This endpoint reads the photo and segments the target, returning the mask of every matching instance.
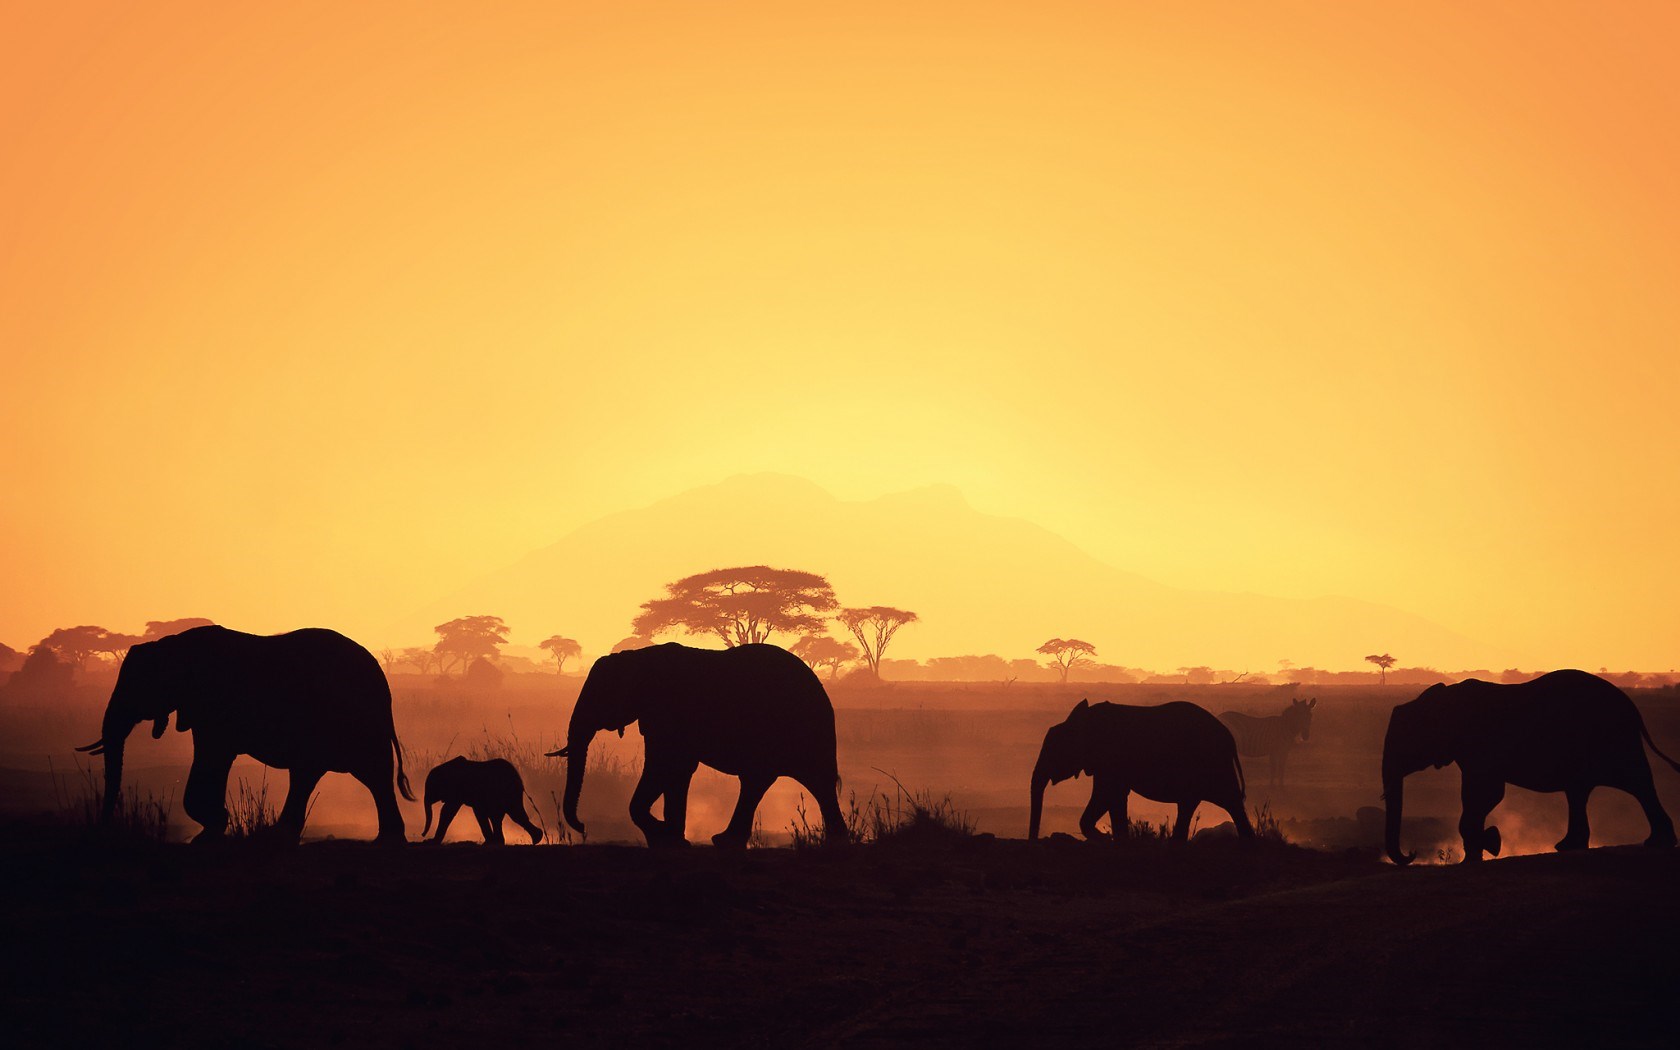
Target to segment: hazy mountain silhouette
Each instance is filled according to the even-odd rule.
[[[917,611],[922,620],[901,634],[889,655],[896,658],[983,653],[1029,656],[1044,639],[1072,631],[1096,644],[1102,661],[1167,670],[1193,663],[1275,672],[1279,658],[1318,667],[1353,668],[1373,646],[1402,654],[1401,663],[1449,668],[1510,666],[1515,657],[1401,610],[1346,598],[1292,599],[1172,588],[1102,563],[1059,536],[1028,521],[979,513],[951,486],[939,485],[857,502],[840,501],[811,482],[783,474],[740,475],[636,509],[606,516],[393,626],[391,641],[425,639],[435,624],[470,611],[498,614],[521,636],[540,637],[559,629],[580,639],[592,657],[625,636],[641,602],[660,594],[665,583],[691,573],[735,564],[765,564],[824,573],[844,605],[888,604]]]

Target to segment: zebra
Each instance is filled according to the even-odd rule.
[[[1286,757],[1297,741],[1309,741],[1313,711],[1318,701],[1314,698],[1309,700],[1294,700],[1279,716],[1257,717],[1233,711],[1221,713],[1218,718],[1232,732],[1239,754],[1248,757],[1270,757],[1271,785],[1281,787]]]

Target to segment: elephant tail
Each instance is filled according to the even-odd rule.
[[[1680,763],[1671,758],[1659,749],[1650,735],[1642,717],[1640,717],[1640,731],[1646,745],[1659,757],[1668,763],[1670,767],[1680,773]]]
[[[390,739],[396,758],[396,779],[398,788],[403,798],[409,801],[416,801],[404,769],[404,750],[396,734],[393,723]],[[428,811],[428,820],[431,815]]]

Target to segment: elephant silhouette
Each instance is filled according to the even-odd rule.
[[[110,823],[119,798],[126,740],[140,721],[152,720],[152,738],[161,737],[174,713],[178,732],[192,731],[194,756],[183,798],[184,811],[203,827],[198,839],[221,837],[227,825],[226,790],[231,763],[240,754],[291,772],[289,789],[274,832],[295,842],[302,833],[309,797],[325,772],[348,772],[370,790],[377,808],[379,842],[404,842],[403,821],[392,785],[394,752],[396,783],[404,798],[413,801],[393,720],[390,689],[379,663],[366,649],[341,634],[326,629],[305,629],[274,636],[252,635],[217,626],[204,626],[133,647],[125,658],[104,715],[100,740],[76,750],[105,758],[105,786],[101,820]]]
[[[718,651],[667,643],[605,655],[591,667],[570,720],[566,747],[549,754],[569,759],[562,807],[565,818],[580,834],[585,831],[577,810],[590,742],[602,729],[619,731],[635,721],[645,741],[644,770],[630,800],[630,816],[651,846],[685,844],[687,794],[693,774],[701,763],[740,779],[740,797],[726,828],[712,839],[717,846],[740,848],[747,844],[756,807],[776,778],[790,776],[812,793],[822,813],[827,843],[841,846],[848,838],[839,804],[834,709],[818,677],[803,661],[777,646],[755,643]],[[664,820],[653,818],[650,806],[663,796]]]
[[[450,824],[463,805],[470,807],[487,844],[504,845],[503,820],[510,816],[530,837],[533,844],[541,843],[543,830],[532,822],[524,806],[525,790],[520,773],[510,762],[500,758],[477,761],[458,756],[433,768],[426,777],[423,792],[426,820],[422,838],[430,831],[434,805],[442,804],[434,842],[441,842]]]
[[[1146,798],[1178,805],[1172,838],[1186,840],[1191,818],[1200,801],[1209,801],[1228,811],[1238,836],[1249,839],[1254,833],[1245,808],[1245,786],[1242,767],[1231,732],[1213,715],[1197,705],[1180,701],[1150,707],[1080,701],[1064,721],[1048,729],[1032,775],[1028,840],[1038,839],[1045,788],[1082,773],[1093,776],[1092,795],[1078,822],[1086,839],[1101,838],[1096,822],[1107,812],[1115,839],[1126,836],[1128,795],[1134,791]]]
[[[1582,670],[1554,671],[1525,683],[1506,685],[1473,680],[1431,686],[1414,700],[1393,708],[1384,745],[1381,770],[1386,807],[1385,849],[1395,865],[1409,864],[1415,855],[1400,850],[1404,777],[1422,769],[1456,763],[1462,772],[1460,833],[1466,862],[1480,861],[1484,852],[1497,856],[1503,844],[1497,827],[1484,827],[1487,816],[1502,800],[1508,784],[1539,792],[1564,792],[1568,808],[1568,825],[1558,850],[1585,849],[1590,842],[1586,803],[1595,786],[1610,786],[1629,792],[1640,802],[1650,826],[1649,847],[1673,847],[1676,841],[1675,827],[1657,797],[1645,745],[1680,772],[1680,765],[1657,748],[1632,700],[1614,684]]]

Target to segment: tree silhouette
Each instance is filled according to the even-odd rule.
[[[145,625],[143,641],[150,641],[180,633],[201,626],[213,626],[215,621],[199,617],[170,620],[148,621]]]
[[[1066,683],[1070,673],[1074,668],[1091,664],[1090,658],[1097,653],[1093,644],[1077,639],[1053,638],[1039,647],[1036,652],[1050,657],[1048,664],[1059,673],[1061,682]]]
[[[572,658],[580,658],[582,653],[581,644],[575,640],[558,635],[554,635],[539,643],[539,647],[549,652],[557,660],[557,674],[562,674],[565,662]]]
[[[403,649],[399,655],[402,661],[413,665],[420,674],[427,674],[438,661],[438,656],[433,650],[422,647],[409,647]]]
[[[500,657],[500,646],[505,643],[509,629],[498,616],[479,615],[463,617],[438,625],[434,629],[441,637],[433,648],[440,660],[440,673],[447,674],[450,668],[457,665],[467,667],[477,658],[495,659]]]
[[[816,672],[825,667],[829,668],[829,680],[835,680],[841,665],[858,657],[860,651],[856,646],[825,635],[807,635],[790,647],[790,652],[804,660]]]
[[[1190,667],[1178,667],[1177,672],[1185,676],[1185,684],[1212,684],[1215,680],[1216,676],[1212,668],[1207,666],[1198,666]]]
[[[875,606],[842,609],[834,618],[856,637],[863,650],[862,654],[871,674],[878,679],[880,662],[887,646],[898,629],[906,624],[916,622],[919,618],[916,613],[891,607]]]
[[[83,625],[75,627],[57,629],[39,642],[38,646],[52,650],[58,657],[81,671],[86,671],[88,660],[104,650],[109,632],[101,626]]]
[[[642,612],[632,621],[633,636],[650,639],[665,631],[679,628],[693,635],[714,634],[728,647],[767,641],[774,632],[817,633],[824,628],[824,615],[837,606],[830,583],[820,574],[759,566],[719,569],[682,578],[666,586],[667,596],[642,603]]]
[[[1387,654],[1368,655],[1363,659],[1378,666],[1380,673],[1380,684],[1386,684],[1386,671],[1396,663],[1395,658]]]

